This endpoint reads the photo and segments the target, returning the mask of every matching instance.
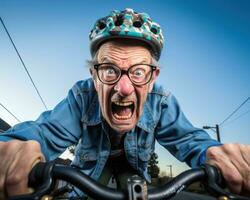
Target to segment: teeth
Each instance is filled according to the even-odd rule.
[[[124,113],[120,115],[116,113],[113,113],[115,118],[119,120],[126,120],[131,118],[133,114],[132,110],[131,112],[127,112],[127,114],[126,116],[124,111]],[[127,106],[130,106],[134,104],[133,101],[115,101],[112,103],[118,106],[125,106],[123,107]]]
[[[115,101],[117,102],[112,102],[115,104],[121,106],[128,106],[133,104],[133,102],[129,101],[131,102],[125,102]]]
[[[127,119],[131,118],[132,114],[131,112],[129,115],[125,116],[119,116],[119,115],[115,113],[115,115],[114,113],[115,118],[124,120]]]

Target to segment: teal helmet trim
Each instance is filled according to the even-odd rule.
[[[109,15],[98,20],[95,24],[89,35],[90,43],[90,50],[92,57],[93,57],[102,43],[108,40],[115,38],[127,38],[140,40],[145,42],[151,47],[151,51],[155,59],[159,60],[161,53],[163,47],[164,39],[160,25],[152,21],[148,14],[144,13],[139,13],[135,12],[131,9],[128,8],[123,11],[118,11],[116,10],[112,11]]]

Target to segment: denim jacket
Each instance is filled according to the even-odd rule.
[[[76,143],[75,158],[72,163],[94,179],[98,179],[102,171],[110,153],[111,146],[108,134],[109,128],[105,124],[101,112],[97,94],[92,79],[87,79],[76,83],[69,92],[67,97],[56,106],[53,110],[42,113],[36,121],[29,121],[16,125],[5,133],[0,135],[0,140],[7,141],[14,138],[24,140],[37,140],[41,145],[42,150],[47,160],[52,160],[56,158],[69,146]],[[135,128],[127,133],[124,142],[124,149],[126,157],[131,166],[142,176],[150,182],[150,177],[147,171],[147,164],[154,149],[156,140],[178,159],[186,162],[190,167],[195,167],[201,164],[199,160],[202,153],[210,146],[218,145],[218,142],[210,138],[207,133],[200,129],[193,127],[191,123],[187,120],[180,108],[176,99],[171,93],[165,92],[161,86],[155,84],[152,90],[148,95],[145,103],[143,112]]]

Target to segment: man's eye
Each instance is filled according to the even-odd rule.
[[[112,68],[107,68],[106,70],[106,74],[109,75],[114,75],[115,74],[115,70]]]
[[[134,73],[134,75],[139,77],[144,76],[144,71],[140,69],[137,69]]]

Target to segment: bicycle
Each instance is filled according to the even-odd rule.
[[[29,177],[29,185],[35,187],[35,192],[31,194],[17,196],[9,198],[9,200],[30,200],[71,199],[75,199],[68,197],[58,197],[66,192],[70,189],[67,187],[60,188],[52,192],[51,192],[54,188],[56,180],[62,180],[75,186],[80,189],[89,196],[95,199],[108,200],[158,200],[169,199],[174,196],[193,183],[199,181],[203,182],[206,186],[206,188],[210,194],[220,200],[250,200],[250,198],[239,196],[226,191],[221,186],[223,180],[218,170],[214,167],[209,165],[205,165],[199,168],[187,170],[176,177],[164,185],[159,187],[148,190],[146,182],[138,176],[133,176],[128,179],[128,184],[127,191],[124,191],[110,188],[99,183],[93,180],[83,173],[78,169],[68,166],[56,164],[53,162],[49,162],[45,163],[38,163],[32,170]]]

